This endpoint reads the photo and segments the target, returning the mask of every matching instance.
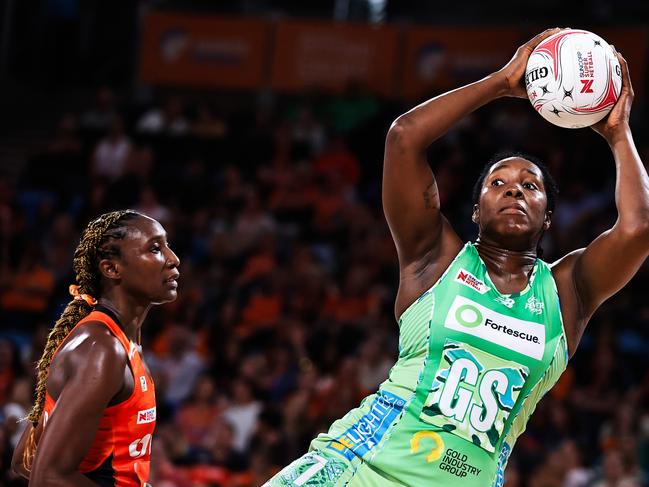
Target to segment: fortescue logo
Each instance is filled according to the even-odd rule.
[[[542,359],[545,347],[545,325],[523,320],[502,314],[494,311],[464,297],[457,295],[454,300],[447,314],[444,327],[477,337],[536,359]]]

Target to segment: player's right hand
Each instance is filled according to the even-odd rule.
[[[560,31],[562,28],[552,28],[544,31],[519,47],[509,62],[502,68],[493,75],[500,77],[502,82],[502,96],[507,96],[523,98],[527,98],[527,94],[524,79],[525,72],[528,60],[534,49],[546,38]]]

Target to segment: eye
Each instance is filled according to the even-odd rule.
[[[523,187],[527,189],[530,189],[534,190],[538,189],[538,186],[534,183],[531,182],[527,182],[523,184]]]
[[[500,186],[504,184],[504,182],[502,179],[498,178],[497,178],[493,180],[492,179],[491,186],[496,187]]]
[[[151,247],[150,251],[153,253],[158,253],[162,250],[161,249],[159,244],[155,244]]]

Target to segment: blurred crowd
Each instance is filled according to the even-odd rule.
[[[313,93],[298,97],[240,95],[229,100],[163,94],[150,103],[127,101],[103,86],[79,113],[64,113],[46,145],[31,148],[32,156],[17,178],[0,182],[0,485],[25,485],[9,472],[10,459],[32,401],[35,362],[41,354],[48,330],[69,299],[72,253],[87,222],[102,212],[129,206],[162,222],[173,248],[182,260],[178,300],[153,310],[142,329],[145,357],[155,378],[159,415],[152,455],[152,484],[158,487],[213,486],[255,487],[305,451],[311,438],[378,388],[396,358],[398,328],[393,308],[398,279],[396,252],[382,212],[380,193],[384,136],[391,121],[409,106],[376,98],[356,86],[334,97]],[[632,487],[645,485],[649,474],[649,368],[647,364],[649,309],[645,286],[649,285],[649,266],[645,265],[631,283],[596,313],[570,366],[555,388],[543,399],[517,444],[506,473],[507,487]],[[543,240],[544,258],[550,261],[589,242],[615,222],[613,158],[593,131],[558,129],[543,121],[525,101],[499,101],[466,118],[430,148],[429,159],[436,174],[444,212],[464,239],[474,239],[477,231],[471,220],[471,188],[483,164],[501,149],[519,149],[544,159],[559,183],[560,193],[552,227]],[[649,161],[648,127],[635,124],[636,141],[645,162]]]

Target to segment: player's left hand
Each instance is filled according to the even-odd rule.
[[[629,73],[627,62],[621,54],[617,52],[617,56],[622,72],[622,85],[619,97],[611,111],[604,119],[590,127],[605,138],[610,144],[614,142],[617,136],[625,135],[629,128],[629,121],[631,109],[634,97],[634,93]]]

